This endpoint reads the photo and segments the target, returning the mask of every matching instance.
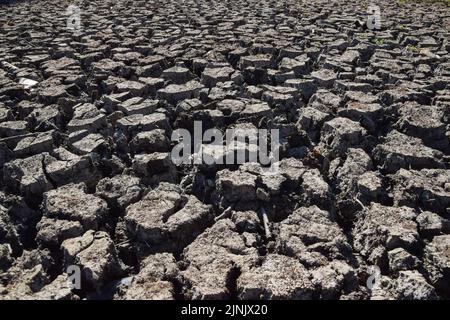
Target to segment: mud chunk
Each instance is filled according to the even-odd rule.
[[[109,207],[115,208],[119,208],[124,209],[130,204],[138,200],[140,197],[142,190],[140,183],[140,179],[136,177],[128,175],[118,175],[111,178],[104,178],[97,183],[96,190],[96,194],[107,201]]]
[[[8,269],[11,265],[13,262],[13,260],[11,256],[12,250],[9,244],[0,244],[0,270],[4,271]]]
[[[327,90],[324,89],[320,89],[310,97],[309,102],[309,106],[325,113],[330,113],[337,110],[342,103],[342,99],[337,95]]]
[[[22,249],[22,244],[20,240],[19,234],[16,227],[13,222],[9,214],[8,209],[1,205],[0,206],[0,236],[2,244],[2,259],[7,262],[9,260],[9,256],[14,253],[15,254],[20,253]]]
[[[322,208],[327,209],[331,209],[333,197],[331,189],[327,183],[325,182],[318,169],[312,169],[304,172],[302,176],[301,187],[302,196],[301,197],[305,205],[312,205],[314,204]]]
[[[178,84],[171,84],[164,88],[157,90],[157,96],[161,99],[167,100],[170,103],[174,104],[180,101],[193,98],[198,97],[199,91],[204,87],[200,83],[194,80],[192,80],[182,85]]]
[[[122,92],[124,93],[119,93],[107,95],[102,96],[101,101],[105,102],[104,103],[103,106],[106,111],[110,113],[111,113],[117,110],[121,104],[126,102],[133,98],[131,94],[128,92]]]
[[[302,175],[306,172],[307,168],[300,160],[293,158],[287,158],[282,160],[281,159],[279,166],[283,177],[290,182],[291,182],[295,184],[301,183],[300,182]],[[282,182],[278,179],[270,179],[273,181],[277,181]]]
[[[311,77],[312,77],[319,87],[330,88],[333,86],[334,82],[337,78],[337,74],[331,70],[329,69],[320,69],[322,70],[315,71],[311,73]]]
[[[222,170],[217,173],[216,190],[227,202],[250,201],[256,199],[256,176],[251,174],[247,172],[237,171],[231,171],[227,169]]]
[[[149,153],[158,152],[165,152],[169,151],[169,145],[170,143],[163,129],[157,129],[149,131],[141,132],[136,135],[131,142],[131,148],[134,153],[138,153],[145,152]]]
[[[380,96],[381,101],[382,101],[387,105],[391,105],[395,103],[403,103],[409,101],[415,101],[421,103],[427,102],[426,96],[419,91],[412,88],[408,88],[404,86],[399,86],[395,88],[381,92],[383,93]],[[399,76],[403,79],[402,75]]]
[[[89,134],[78,141],[73,143],[71,147],[74,153],[80,155],[84,155],[89,154],[94,152],[100,154],[109,154],[109,145],[101,134]]]
[[[262,95],[261,100],[267,102],[270,106],[274,108],[278,108],[284,110],[288,110],[298,106],[300,102],[299,96],[299,92],[298,88],[294,88],[279,86],[265,86],[266,91]]]
[[[148,115],[152,113],[157,109],[158,109],[160,105],[159,100],[144,99],[137,97],[138,98],[133,98],[126,101],[118,105],[118,110],[122,111],[125,115],[129,115],[138,114]]]
[[[327,264],[328,258],[344,260],[350,256],[350,248],[345,236],[331,214],[329,212],[320,209],[315,205],[310,207],[302,207],[296,210],[289,216],[279,224],[279,240],[277,244],[283,254],[295,257],[304,265],[308,267],[316,267]]]
[[[72,110],[67,110],[66,112],[68,113],[72,113],[73,117],[73,119],[87,119],[92,118],[101,114],[100,110],[94,105],[90,103],[80,103],[68,108]]]
[[[357,181],[357,189],[358,193],[362,199],[366,202],[370,201],[374,201],[380,198],[385,195],[385,191],[383,187],[382,179],[381,175],[376,172],[368,171],[359,177]]]
[[[362,126],[370,132],[374,132],[382,122],[383,116],[382,114],[384,110],[380,104],[373,103],[371,104],[365,104],[358,102],[353,101],[346,104],[345,108],[341,108],[337,111],[339,116],[346,117],[356,122],[360,122]]]
[[[397,279],[396,284],[396,291],[398,294],[397,299],[410,300],[432,300],[436,299],[436,292],[435,290],[418,271],[401,271]]]
[[[0,122],[4,122],[6,121],[13,120],[13,116],[11,110],[2,104],[0,102]]]
[[[387,251],[397,248],[402,248],[406,250],[413,250],[417,248],[419,237],[417,226],[414,220],[417,215],[414,210],[408,207],[389,207],[383,206],[377,203],[372,203],[361,215],[358,219],[353,230],[354,238],[354,248],[367,258],[369,262],[382,267],[387,263]]]
[[[241,232],[246,232],[255,233],[261,230],[261,223],[260,219],[255,211],[234,211],[232,214],[231,219],[235,224],[238,231]]]
[[[379,98],[377,96],[370,93],[366,93],[358,91],[346,91],[344,95],[344,100],[347,102],[357,102],[363,104],[375,104],[379,102]]]
[[[328,114],[311,107],[305,107],[300,110],[299,120],[296,125],[298,130],[307,132],[309,136],[312,140],[317,141],[320,137],[320,131],[324,122],[330,120],[332,117]]]
[[[43,205],[44,215],[48,218],[61,219],[75,221],[79,221],[83,226],[84,230],[91,229],[97,229],[101,223],[106,217],[108,210],[106,202],[100,198],[86,193],[84,184],[68,184],[68,185],[60,187],[54,190],[49,191],[44,194]]]
[[[373,154],[374,158],[380,165],[382,170],[392,173],[397,171],[401,168],[419,169],[426,168],[439,168],[443,167],[442,159],[442,153],[439,151],[425,146],[420,139],[405,135],[393,129],[386,137],[384,142],[378,145],[374,150]]]
[[[47,61],[42,64],[42,68],[44,68],[46,73],[52,74],[53,73],[58,73],[58,71],[65,70],[70,70],[77,69],[79,62],[76,60],[72,58],[66,57],[62,57],[62,58],[55,60],[51,60]]]
[[[193,76],[188,69],[181,65],[176,65],[176,66],[166,69],[162,72],[162,78],[166,79],[171,81],[171,83],[178,84],[182,84],[187,82],[193,78]]]
[[[16,258],[12,266],[6,272],[2,274],[3,281],[6,281],[6,285],[1,289],[4,289],[0,293],[0,297],[13,300],[32,299],[33,294],[41,290],[45,285],[49,283],[49,276],[48,272],[50,267],[54,263],[48,250],[34,249],[35,250],[24,251],[20,257]]]
[[[432,284],[440,290],[447,293],[450,292],[450,278],[450,235],[441,235],[433,238],[433,241],[426,245],[424,252],[424,262],[427,272]]]
[[[127,80],[128,81],[122,81],[116,84],[117,91],[122,93],[124,92],[128,92],[133,96],[141,96],[145,94],[146,92],[146,85],[143,83],[135,81],[131,81]]]
[[[114,299],[119,300],[174,300],[174,290],[173,285],[170,281],[155,280],[151,278],[147,278],[146,274],[139,275],[131,279],[132,283],[128,286],[130,287],[125,289],[125,286],[122,286],[120,290],[126,292],[121,292],[114,297]]]
[[[93,71],[97,73],[104,72],[113,72],[117,71],[121,68],[125,67],[125,63],[116,61],[109,59],[102,59],[102,60],[95,62],[92,63]]]
[[[345,262],[336,260],[329,263],[328,265],[320,267],[311,271],[313,284],[319,289],[317,294],[320,299],[337,299],[342,295],[347,295],[358,290],[358,279],[355,270],[346,263]]]
[[[20,158],[44,152],[48,152],[52,150],[55,135],[55,131],[48,131],[50,132],[38,133],[37,135],[23,138],[16,146],[13,151],[15,156]]]
[[[286,72],[293,71],[296,77],[307,74],[308,69],[308,65],[307,61],[301,61],[301,60],[284,57],[279,64],[279,69],[284,72]]]
[[[186,270],[181,272],[186,288],[186,296],[192,299],[225,299],[230,298],[231,293],[228,286],[230,282],[235,281],[240,269],[242,273],[257,261],[257,252],[255,248],[246,246],[244,236],[239,234],[236,230],[233,222],[227,218],[219,221],[196,238],[183,252],[183,261],[189,264]]]
[[[398,111],[400,118],[396,125],[399,130],[404,133],[411,136],[417,137],[423,140],[426,145],[445,152],[449,152],[449,140],[446,136],[446,132],[445,125],[442,121],[443,115],[442,111],[433,106],[424,106],[414,102],[408,102],[401,105],[398,109]]]
[[[127,207],[126,212],[125,221],[127,229],[130,235],[136,236],[139,241],[148,246],[147,249],[153,252],[164,251],[175,251],[180,250],[191,241],[206,228],[211,221],[212,217],[209,206],[203,204],[194,196],[189,196],[186,200],[181,196],[179,188],[173,184],[161,183],[158,188],[152,191],[142,198],[142,200]]]
[[[158,63],[154,63],[154,64],[139,66],[136,71],[136,74],[141,77],[158,77],[160,76],[162,72],[162,68],[161,67]]]
[[[58,85],[50,86],[46,87],[42,87],[38,89],[38,93],[40,101],[40,102],[45,103],[56,103],[59,98],[68,97],[69,95],[67,91],[67,85],[60,84]]]
[[[62,247],[64,254],[64,262],[66,266],[73,265],[79,266],[81,270],[81,275],[82,287],[89,289],[99,289],[107,282],[119,276],[123,273],[122,268],[115,249],[114,244],[106,232],[101,231],[97,232],[90,230],[80,237],[66,240],[62,243]]]
[[[372,293],[371,300],[430,300],[436,299],[436,291],[427,281],[422,274],[415,270],[411,271],[400,271],[399,275],[395,280],[385,276],[381,276],[381,278],[372,289]]]
[[[340,155],[344,154],[349,149],[347,148],[364,146],[364,139],[367,133],[365,129],[357,122],[350,120],[346,118],[342,118],[338,117],[324,123],[321,132],[321,141],[334,153]]]
[[[347,50],[339,57],[339,61],[343,62],[348,64],[355,65],[360,56],[360,53],[356,50]]]
[[[136,234],[138,238],[144,241],[151,240],[155,241],[162,240],[160,230],[156,229],[153,235],[151,232],[153,230],[152,225],[163,225],[163,222],[167,220],[169,215],[173,214],[180,205],[181,201],[180,191],[177,186],[171,184],[163,183],[157,189],[151,192],[140,201],[127,207],[126,221],[127,227],[131,234]],[[147,223],[150,226],[149,231],[150,231],[147,235],[146,228]],[[155,200],[159,198],[159,205]]]
[[[405,205],[413,207],[419,206],[423,209],[442,214],[449,213],[450,203],[450,192],[448,184],[450,177],[449,171],[445,169],[423,169],[419,171],[400,169],[395,175],[391,175],[390,178],[394,186],[393,191],[394,203],[400,206]]]
[[[268,104],[259,102],[257,103],[252,102],[247,104],[241,114],[242,117],[246,118],[254,123],[258,124],[258,120],[259,120],[264,117],[268,117],[268,118],[272,117],[272,111]]]
[[[39,131],[50,130],[56,128],[63,128],[63,122],[62,115],[57,105],[51,105],[49,106],[41,107],[32,111],[25,119],[28,122],[29,126],[32,130]]]
[[[355,82],[344,80],[336,80],[334,85],[336,89],[342,92],[349,91],[360,91],[366,93],[370,92],[372,90],[372,86],[370,84],[366,83]]]
[[[47,285],[43,287],[40,291],[33,295],[33,299],[40,300],[76,300],[80,299],[72,291],[68,277],[70,277],[64,273],[58,276],[57,278]]]
[[[261,68],[266,68],[270,67],[272,63],[272,59],[270,55],[260,54],[258,55],[241,57],[239,62],[239,66],[241,70],[242,70],[248,67]]]
[[[171,159],[170,153],[159,152],[155,152],[151,154],[143,154],[135,155],[132,165],[133,171],[142,179],[143,179],[149,183],[157,183],[158,181],[175,182],[177,175],[176,169]]]
[[[350,191],[353,186],[358,179],[362,175],[368,171],[373,169],[373,165],[371,159],[364,150],[360,149],[353,148],[349,148],[346,159],[342,166],[337,169],[336,174],[336,178],[335,182],[338,186],[340,190],[347,192]]]
[[[131,278],[131,282],[127,285],[120,286],[114,298],[121,300],[170,300],[174,299],[174,288],[171,281],[178,276],[178,267],[172,254],[166,253],[161,253],[159,254],[151,255],[141,262],[141,268],[138,274]]]
[[[87,130],[91,132],[94,132],[102,127],[106,126],[106,116],[103,114],[100,114],[96,115],[91,118],[84,118],[78,119],[74,117],[69,123],[67,126],[69,132],[74,132],[80,130]]]
[[[51,158],[48,153],[42,153],[28,158],[14,160],[5,164],[3,170],[3,179],[8,185],[8,187],[19,193],[24,194],[26,197],[30,197],[34,195],[39,195],[53,187],[44,172],[43,166],[46,158]]]
[[[24,134],[28,132],[28,123],[25,121],[6,121],[0,123],[0,137],[9,137]]]
[[[138,80],[146,85],[146,90],[149,96],[155,97],[157,95],[157,91],[162,88],[164,87],[164,80],[160,78],[145,77],[140,77]]]
[[[231,75],[234,73],[234,69],[229,67],[223,67],[219,68],[207,68],[202,72],[201,81],[205,86],[210,87],[210,88],[215,86],[218,82],[223,82],[228,81],[231,79]]]
[[[450,232],[450,221],[434,213],[428,211],[424,211],[417,216],[416,220],[418,224],[421,235],[428,237]]]
[[[242,111],[243,111],[245,107],[245,103],[243,101],[230,99],[225,99],[217,103],[217,108],[221,111],[222,111],[224,115],[229,116],[235,118],[237,118]]]
[[[304,300],[311,299],[314,288],[309,278],[309,273],[303,265],[293,258],[276,254],[268,254],[260,266],[251,267],[240,275],[237,281],[237,288],[239,292],[239,298],[256,300],[261,299],[289,299]]]
[[[60,220],[51,218],[43,217],[36,227],[38,232],[36,237],[36,241],[41,245],[49,247],[53,247],[57,246],[63,242],[64,240],[80,236],[83,234],[83,228],[79,221]]]
[[[139,131],[148,131],[158,129],[168,130],[170,127],[167,116],[162,113],[156,112],[149,115],[135,114],[128,116],[122,118],[117,121],[117,128],[121,130],[127,134],[131,136]]]
[[[397,272],[401,270],[409,270],[414,269],[418,267],[420,263],[419,259],[402,248],[397,248],[388,252],[389,268],[391,272]]]
[[[61,186],[70,183],[76,183],[83,182],[89,187],[95,184],[101,177],[100,173],[94,165],[89,155],[81,156],[76,155],[61,147],[52,151],[52,154],[56,159],[49,158],[45,163],[45,170],[49,178],[55,186]]]

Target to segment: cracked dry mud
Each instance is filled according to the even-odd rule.
[[[446,3],[375,1],[381,10],[381,30],[369,30],[365,24],[369,1],[282,0],[88,1],[83,2],[36,0],[0,5],[0,299],[450,299],[450,9]],[[281,159],[278,175],[264,176],[259,165],[175,165],[170,158],[172,130],[183,128],[193,131],[193,120],[202,121],[203,128],[280,129]],[[72,4],[80,6],[82,28],[79,34],[67,29],[67,7]],[[81,289],[72,289],[66,278],[70,265],[81,267]],[[370,287],[373,265],[382,271]]]

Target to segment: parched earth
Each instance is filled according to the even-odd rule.
[[[382,29],[373,31],[366,25],[368,1],[177,0],[153,1],[100,0],[83,2],[32,0],[0,5],[0,299],[450,299],[450,10],[447,2],[378,0]],[[259,164],[174,165],[171,157],[173,129],[193,130],[193,120],[202,121],[203,128],[278,129],[282,140],[278,175],[266,175]],[[71,287],[67,277],[80,269],[81,287]],[[80,7],[80,31],[76,16],[67,16],[69,4]]]

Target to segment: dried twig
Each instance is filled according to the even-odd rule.
[[[132,240],[128,239],[126,240],[125,240],[116,244],[116,246],[122,245],[125,244],[132,242],[130,241]]]
[[[229,214],[231,214],[232,208],[232,206],[230,206],[222,212],[219,216],[215,217],[214,221],[215,219],[216,223],[217,221],[225,218],[228,217]]]
[[[264,207],[261,207],[261,212],[263,223],[264,228],[266,237],[267,239],[271,238],[271,234],[269,226],[269,220],[266,211]]]
[[[362,202],[356,197],[355,196],[355,200],[365,211],[366,208]]]

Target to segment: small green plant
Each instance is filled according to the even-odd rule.
[[[383,46],[384,44],[384,39],[377,39],[379,38],[375,39],[374,38],[373,43],[379,46]]]
[[[417,46],[413,45],[408,45],[406,48],[406,50],[411,52],[418,53],[420,52],[420,50]]]
[[[403,24],[399,26],[399,29],[405,31],[409,30],[409,29],[405,24],[404,26]]]

